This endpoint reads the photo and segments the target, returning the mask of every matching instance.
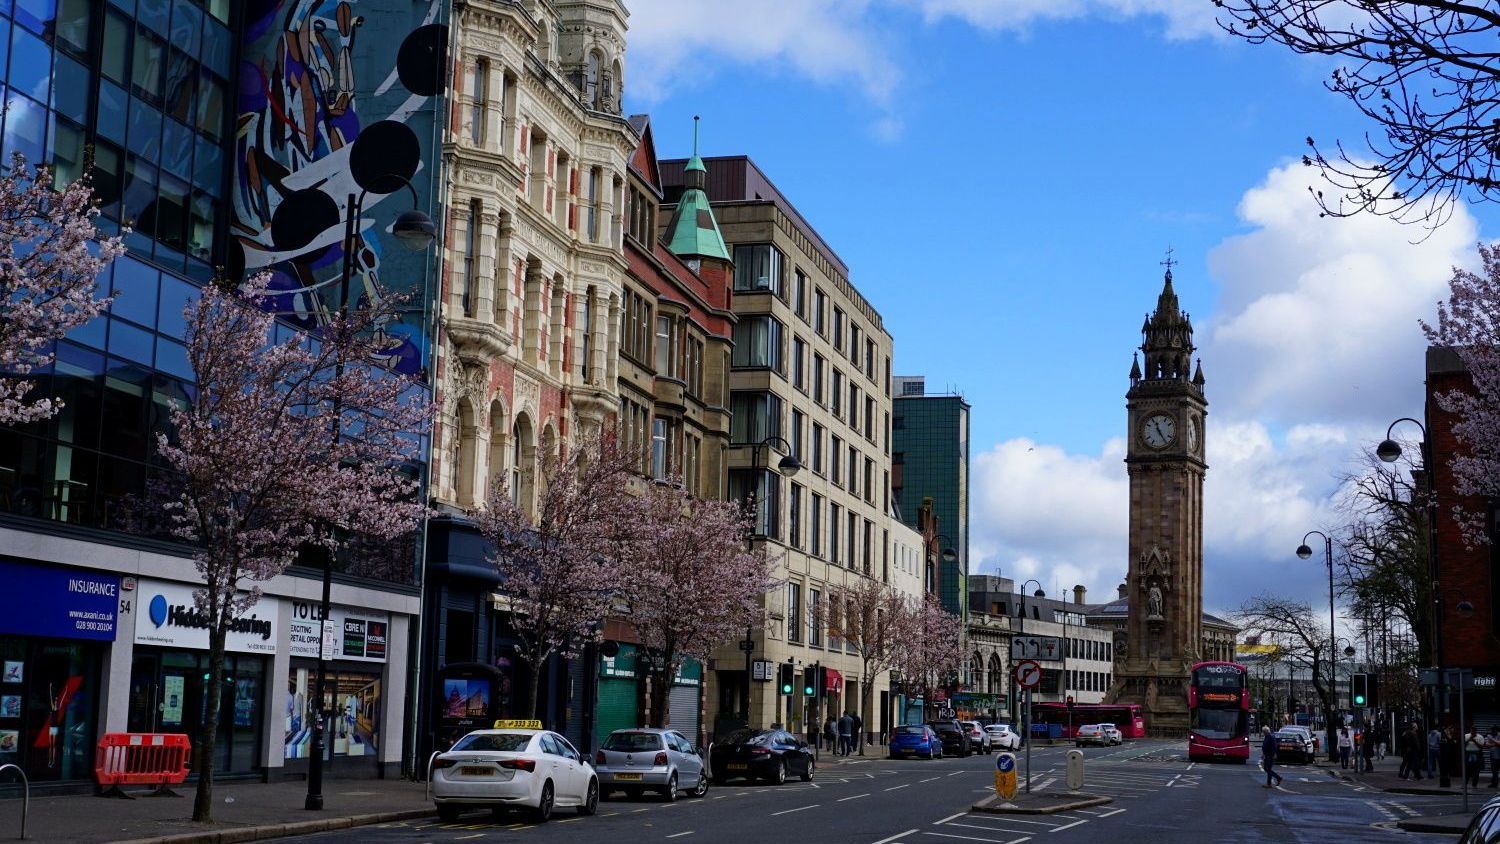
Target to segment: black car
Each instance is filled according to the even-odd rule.
[[[740,729],[713,743],[710,758],[710,767],[715,783],[722,783],[734,778],[761,779],[780,784],[795,774],[805,781],[813,780],[814,766],[813,752],[809,745],[784,730],[762,730]]]
[[[966,757],[970,755],[972,751],[971,740],[962,726],[955,720],[936,720],[928,723],[941,740],[944,755]]]

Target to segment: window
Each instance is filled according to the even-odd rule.
[[[625,339],[620,350],[625,354],[644,366],[650,359],[651,329],[654,323],[652,316],[653,307],[645,298],[631,290],[625,292],[625,306],[620,314],[623,322],[621,336]]]
[[[875,378],[875,367],[874,363],[875,355],[875,345],[873,340],[866,339],[865,362],[865,376],[873,382]]]
[[[658,480],[665,480],[671,470],[670,459],[674,437],[671,423],[665,418],[657,417],[652,424],[651,463],[651,478]]]
[[[825,402],[824,391],[825,363],[825,359],[820,355],[815,354],[813,368],[813,400],[822,406]]]
[[[866,439],[873,443],[875,442],[874,431],[874,424],[876,416],[874,398],[867,396],[865,400],[864,423]]]
[[[860,427],[859,421],[860,417],[860,402],[859,400],[860,392],[852,375],[849,380],[849,403],[848,407],[850,427],[857,433]]]
[[[824,428],[815,422],[812,426],[812,441],[811,445],[812,461],[812,467],[815,472],[820,474],[824,471],[823,462],[823,450]]]
[[[874,460],[867,457],[864,460],[864,497],[867,502],[873,503],[873,495]]]
[[[682,472],[684,481],[689,492],[694,495],[699,495],[701,491],[701,451],[702,443],[701,438],[687,434],[684,438],[683,461]]]
[[[830,470],[830,480],[835,484],[841,484],[841,478],[842,440],[836,436],[831,437],[831,446],[830,453],[831,457]]]
[[[677,377],[673,366],[676,357],[673,353],[675,345],[673,341],[674,321],[669,316],[659,315],[656,317],[655,350],[655,368],[657,376],[670,377]]]
[[[470,139],[475,146],[483,145],[486,116],[487,94],[487,86],[489,71],[489,62],[482,58],[475,61],[471,83]]]
[[[816,647],[822,647],[822,626],[820,616],[820,590],[810,589],[808,595],[808,602],[806,618],[807,634],[807,640],[809,645]]]
[[[800,601],[801,585],[793,583],[788,583],[786,615],[787,619],[787,638],[789,642],[797,643],[801,641],[801,629],[800,616],[801,610]]]
[[[820,289],[816,289],[814,299],[814,327],[816,332],[821,336],[826,337],[826,321],[827,295]]]
[[[464,288],[462,294],[462,307],[464,316],[471,318],[475,316],[478,284],[479,246],[480,233],[479,228],[481,212],[480,200],[470,201],[465,238],[464,263],[463,270]]]
[[[768,392],[744,392],[738,391],[731,394],[731,442],[739,444],[759,443],[770,437],[782,435],[781,426],[782,402],[780,398]]]
[[[797,410],[793,410],[791,414],[791,427],[789,440],[792,453],[800,460],[806,460],[806,455],[803,449],[803,433],[806,419],[805,414]]]
[[[597,242],[599,235],[599,225],[601,193],[600,186],[602,175],[600,168],[590,168],[587,181],[587,191],[585,199],[585,212],[587,239],[591,242]]]
[[[821,520],[823,508],[823,497],[817,494],[811,494],[811,501],[809,552],[815,556],[821,556],[823,551],[822,540]]]
[[[840,308],[834,307],[834,314],[832,343],[834,348],[842,352],[843,348],[844,322],[844,313]]]
[[[696,337],[690,337],[684,344],[682,378],[685,382],[687,395],[702,399],[703,393],[703,364],[705,344],[703,340]]]
[[[829,561],[836,564],[840,563],[839,550],[839,535],[841,527],[841,508],[835,504],[829,504],[829,542],[828,557]]]
[[[860,344],[861,333],[860,328],[850,319],[848,353],[850,359],[858,370],[860,365],[861,343]]]
[[[743,292],[768,291],[778,296],[782,296],[782,253],[770,244],[735,245],[734,252],[734,290]]]
[[[857,449],[853,446],[849,446],[848,451],[848,462],[847,466],[848,488],[851,494],[857,494],[857,485],[856,481],[859,470],[859,461]]]
[[[886,397],[890,399],[891,393],[891,385],[892,381],[891,372],[891,359],[887,356],[884,361],[884,392]]]
[[[768,469],[740,469],[729,472],[730,500],[747,502],[754,510],[754,535],[775,539],[779,536],[779,475]]]
[[[833,369],[831,396],[832,399],[831,406],[832,413],[837,417],[842,418],[842,405],[844,389],[844,378],[842,372],[836,368]]]
[[[731,364],[736,367],[767,368],[780,372],[785,372],[782,358],[783,326],[779,321],[767,315],[743,317],[734,327],[733,333],[734,345]]]
[[[857,539],[859,518],[853,511],[847,513],[847,535],[848,567],[852,569],[856,568],[858,563],[857,557],[858,551]]]
[[[807,276],[799,269],[794,269],[794,281],[792,291],[793,306],[797,316],[805,320],[807,316]]]
[[[806,360],[806,342],[799,337],[794,337],[792,348],[793,352],[792,359],[792,376],[793,386],[805,392],[806,388],[805,370]]]
[[[790,491],[788,527],[788,541],[793,547],[802,548],[801,535],[801,509],[803,490],[801,485],[793,483],[790,487]]]

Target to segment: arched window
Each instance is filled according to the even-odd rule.
[[[503,483],[508,429],[505,424],[503,407],[498,400],[491,403],[488,420],[489,430],[489,449],[486,465],[486,496],[492,488],[497,489]]]
[[[532,483],[534,464],[534,446],[532,425],[526,415],[518,415],[512,429],[512,452],[510,485],[512,501],[524,509],[530,510],[532,503]]]
[[[600,109],[599,97],[600,85],[601,57],[597,51],[590,51],[587,56],[584,77],[584,86],[583,95],[585,104],[590,108]]]
[[[991,653],[989,661],[989,672],[986,690],[992,694],[999,694],[1001,691],[1001,682],[1004,672],[1004,668],[998,653]]]
[[[465,507],[474,506],[474,491],[476,435],[474,409],[467,399],[459,403],[457,434],[457,457],[455,465],[455,496],[458,504]]]

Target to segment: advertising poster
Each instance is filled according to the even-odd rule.
[[[451,718],[478,717],[488,713],[489,683],[488,679],[461,678],[445,679],[443,693],[445,702],[444,715]]]
[[[19,750],[19,732],[16,730],[0,730],[0,755],[17,753]]]
[[[0,683],[21,683],[24,678],[24,663],[21,661],[12,661],[8,660],[3,662],[3,673],[0,673]]]
[[[328,659],[347,659],[372,662],[384,662],[387,658],[389,618],[387,614],[374,611],[356,610],[335,606],[330,611],[331,648]],[[320,609],[317,603],[293,600],[284,604],[288,614],[289,649],[292,656],[316,659],[320,656]]]
[[[365,619],[346,618],[343,623],[343,642],[342,655],[353,657],[365,657],[365,637],[366,623]]]
[[[119,577],[79,569],[31,565],[0,558],[0,582],[5,584],[10,595],[26,596],[25,600],[8,601],[0,620],[0,634],[8,633],[101,641],[115,640],[119,592]]]
[[[384,659],[386,655],[386,622],[368,621],[366,626],[365,657],[371,659]]]
[[[163,698],[161,704],[161,721],[163,725],[180,725],[182,721],[185,678],[181,675],[173,675],[169,674],[163,676]]]
[[[235,726],[244,727],[253,726],[253,717],[255,709],[255,703],[258,696],[258,681],[252,677],[246,678],[237,678],[235,687],[234,720]]]
[[[0,718],[19,718],[21,713],[21,695],[4,695],[0,697]]]

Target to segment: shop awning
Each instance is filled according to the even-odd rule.
[[[841,693],[843,686],[843,677],[839,671],[831,668],[824,668],[825,682],[825,691],[836,693]]]

